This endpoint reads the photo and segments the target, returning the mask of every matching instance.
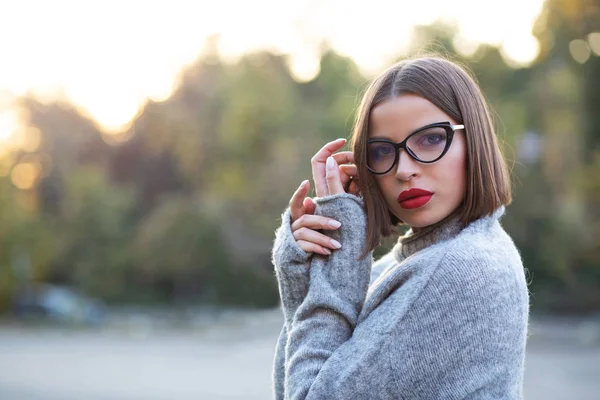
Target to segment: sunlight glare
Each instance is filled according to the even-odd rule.
[[[58,0],[54,2],[36,2],[33,9],[30,1],[6,2],[0,14],[0,37],[14,39],[0,41],[0,88],[21,96],[28,92],[61,94],[84,110],[108,132],[116,133],[124,130],[147,100],[163,101],[171,95],[182,68],[197,59],[209,34],[220,33],[219,52],[225,61],[234,61],[246,52],[264,49],[288,56],[293,76],[300,81],[312,79],[319,70],[317,55],[325,43],[341,55],[353,58],[365,74],[377,73],[409,48],[412,28],[418,24],[429,24],[438,20],[457,21],[460,37],[456,42],[459,51],[467,55],[476,49],[476,42],[502,46],[503,55],[521,66],[536,58],[539,48],[530,33],[533,22],[540,12],[543,0],[474,1],[470,0],[425,0],[417,2],[406,0],[371,0],[367,7],[354,5],[343,0],[297,0],[289,3],[276,0],[257,0],[250,2],[227,0],[216,2],[178,0],[146,2],[127,2]],[[0,122],[0,142],[10,136],[5,122]]]
[[[480,47],[479,42],[472,40],[466,38],[459,33],[453,40],[453,44],[457,51],[461,54],[466,57],[470,57],[474,55]]]
[[[4,110],[0,112],[0,146],[6,146],[10,140],[14,138],[15,133],[17,130],[19,125],[19,121],[17,115],[11,110]]]
[[[320,57],[315,51],[305,50],[307,51],[293,53],[289,58],[290,70],[294,79],[299,82],[307,82],[315,78],[320,73]]]
[[[514,67],[525,67],[530,64],[539,53],[540,47],[539,43],[535,37],[531,34],[526,32],[522,32],[519,34],[515,33],[510,35],[503,43],[501,49],[501,53],[507,64]]]

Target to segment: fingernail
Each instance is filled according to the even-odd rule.
[[[341,248],[341,244],[337,241],[335,239],[331,239],[330,242],[334,247],[338,249]]]
[[[324,248],[324,252],[328,255],[331,255],[332,254],[330,250],[326,248]]]
[[[337,221],[333,220],[330,220],[329,222],[329,226],[331,226],[333,228],[339,228],[341,225],[341,223]]]
[[[331,169],[333,169],[335,165],[334,166],[334,161],[333,157],[328,157],[326,163],[326,168]]]
[[[308,180],[304,180],[301,184],[300,187],[305,187],[308,182]]]

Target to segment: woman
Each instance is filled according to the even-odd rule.
[[[497,143],[484,98],[474,81],[457,64],[438,58],[421,58],[397,63],[374,80],[366,92],[358,112],[352,138],[352,152],[339,151],[346,141],[342,139],[327,144],[311,159],[317,199],[306,198],[310,186],[306,180],[294,194],[275,238],[273,257],[286,322],[277,344],[273,375],[275,396],[279,399],[521,399],[529,307],[528,289],[519,251],[498,222],[511,200],[509,174]],[[374,263],[371,254],[382,238],[391,235],[394,226],[402,223],[411,227],[389,253]],[[345,191],[351,179],[353,190]]]

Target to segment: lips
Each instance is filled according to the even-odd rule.
[[[412,188],[414,189],[406,190],[400,193],[398,197],[398,201],[401,207],[405,209],[413,209],[421,207],[426,204],[432,199],[433,193],[426,190],[417,188]]]

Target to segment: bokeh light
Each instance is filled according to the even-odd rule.
[[[593,32],[588,35],[588,42],[589,46],[592,51],[596,56],[600,56],[600,32]]]
[[[569,44],[569,50],[571,55],[575,61],[582,64],[586,62],[589,58],[591,52],[587,42],[581,39],[574,39]]]
[[[11,174],[11,179],[13,183],[17,188],[25,190],[33,188],[33,187],[37,180],[40,176],[41,169],[39,164],[30,162],[23,162],[25,163],[20,163],[13,167]]]

